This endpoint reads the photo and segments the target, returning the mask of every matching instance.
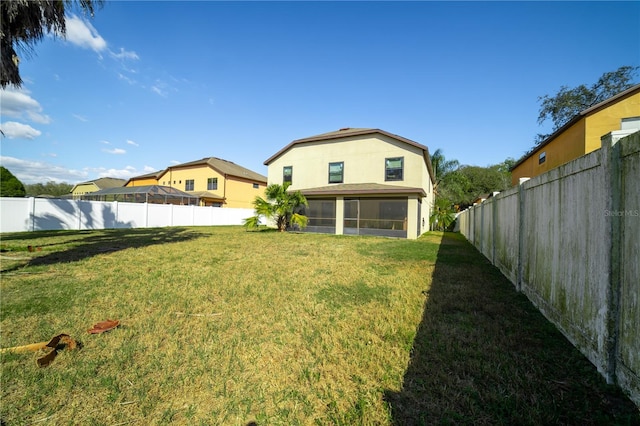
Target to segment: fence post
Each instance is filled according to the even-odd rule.
[[[497,209],[498,203],[496,197],[498,193],[494,193],[492,200],[492,240],[491,244],[492,244],[491,254],[492,258],[491,261],[493,265],[496,265],[496,239],[498,223],[498,218]]]
[[[27,231],[32,232],[35,230],[35,197],[29,197],[27,206],[28,208],[28,215],[29,221],[27,227],[28,227]]]
[[[601,162],[604,181],[604,189],[607,194],[604,214],[609,233],[604,242],[608,245],[609,261],[607,266],[609,279],[607,284],[606,353],[606,381],[611,384],[616,382],[616,366],[619,341],[618,337],[619,331],[620,300],[621,258],[620,248],[621,244],[621,226],[622,218],[618,213],[622,210],[620,167],[621,157],[619,140],[610,133],[602,137]]]
[[[528,178],[519,178],[518,205],[518,235],[517,272],[516,287],[517,291],[522,292],[524,273],[524,256],[525,224],[525,191],[522,185],[530,179]]]

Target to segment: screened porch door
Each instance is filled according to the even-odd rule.
[[[349,235],[359,235],[359,199],[345,199],[344,202],[344,226],[343,233]]]
[[[408,202],[407,198],[363,198],[359,199],[344,199],[344,224],[343,233],[350,235],[374,235],[407,238],[407,218]]]

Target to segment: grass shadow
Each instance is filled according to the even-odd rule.
[[[14,242],[23,239],[29,241],[39,238],[46,238],[65,237],[58,243],[54,242],[45,244],[37,247],[38,250],[57,245],[62,246],[51,251],[42,251],[42,255],[21,261],[13,262],[6,268],[1,268],[0,273],[6,273],[31,266],[39,266],[80,261],[97,255],[132,248],[136,248],[159,244],[165,244],[190,240],[203,237],[203,234],[181,227],[169,227],[165,228],[120,229],[97,231],[59,231],[55,232],[49,231],[30,233],[13,234],[2,237],[3,241],[10,240]]]
[[[617,424],[640,425],[640,412],[618,387],[607,385],[591,363],[521,294],[516,292],[512,284],[459,234],[444,233],[439,248],[430,288],[425,291],[426,298],[423,316],[415,337],[410,360],[400,392],[386,391],[385,398],[390,408],[394,425],[470,424],[517,424],[522,425],[555,424]]]

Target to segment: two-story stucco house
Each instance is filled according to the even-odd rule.
[[[304,211],[309,220],[306,232],[392,236],[414,239],[429,229],[429,216],[433,203],[433,187],[435,179],[427,147],[411,140],[379,129],[359,128],[344,128],[339,130],[293,141],[265,161],[268,168],[268,184],[291,183],[290,190],[299,190],[307,199],[310,205]]]
[[[516,185],[522,177],[532,178],[595,150],[601,147],[601,137],[609,132],[620,130],[640,129],[640,83],[608,99],[582,111],[561,127],[516,163],[511,169],[512,177],[512,185]]]
[[[125,186],[160,185],[177,189],[199,198],[200,205],[207,206],[238,208],[252,208],[256,196],[263,196],[267,181],[267,177],[229,161],[214,157],[209,157],[198,160],[171,166],[161,171],[139,176],[130,179]]]
[[[82,196],[91,193],[101,190],[111,188],[115,188],[124,186],[127,181],[123,179],[113,178],[107,177],[93,180],[76,184],[71,190],[72,198],[75,199],[81,199]]]

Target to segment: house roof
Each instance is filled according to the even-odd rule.
[[[135,176],[128,179],[124,186],[126,186],[131,182],[135,180],[139,180],[148,179],[152,178],[156,180],[163,174],[164,174],[165,170],[161,170],[157,171],[146,174]]]
[[[79,183],[73,186],[71,193],[80,185],[93,184],[100,189],[112,188],[116,188],[124,186],[127,181],[123,179],[106,177],[105,178],[101,178],[89,181]]]
[[[156,179],[163,174],[165,170],[158,170],[160,171],[155,171],[150,173],[136,176],[130,178],[129,180],[139,179],[156,178]]]
[[[399,195],[416,194],[425,198],[426,194],[423,188],[413,188],[400,186],[371,183],[361,183],[359,184],[338,184],[320,187],[304,189],[299,191],[305,196],[340,195],[371,195],[382,194],[386,195],[393,194]]]
[[[165,171],[187,167],[207,165],[222,174],[225,175],[247,179],[265,183],[267,183],[267,177],[229,161],[215,157],[209,157],[201,159],[168,167]]]
[[[614,104],[623,99],[640,91],[640,84],[637,84],[624,91],[617,94],[580,112],[565,124],[558,129],[543,141],[526,154],[511,167],[510,171],[512,171],[542,148],[550,143],[561,134],[564,132],[583,118]]]
[[[380,129],[370,128],[343,128],[336,131],[329,132],[305,138],[299,139],[293,141],[264,161],[265,166],[269,164],[293,147],[297,145],[311,142],[326,141],[333,141],[347,137],[371,135],[378,134],[386,136],[413,146],[422,150],[423,154],[432,182],[436,182],[432,167],[428,147],[406,138],[385,131]]]
[[[217,201],[224,202],[226,201],[226,198],[213,193],[208,191],[198,191],[194,192],[190,192],[190,194],[198,197],[202,199],[204,198],[208,199],[212,199]]]

